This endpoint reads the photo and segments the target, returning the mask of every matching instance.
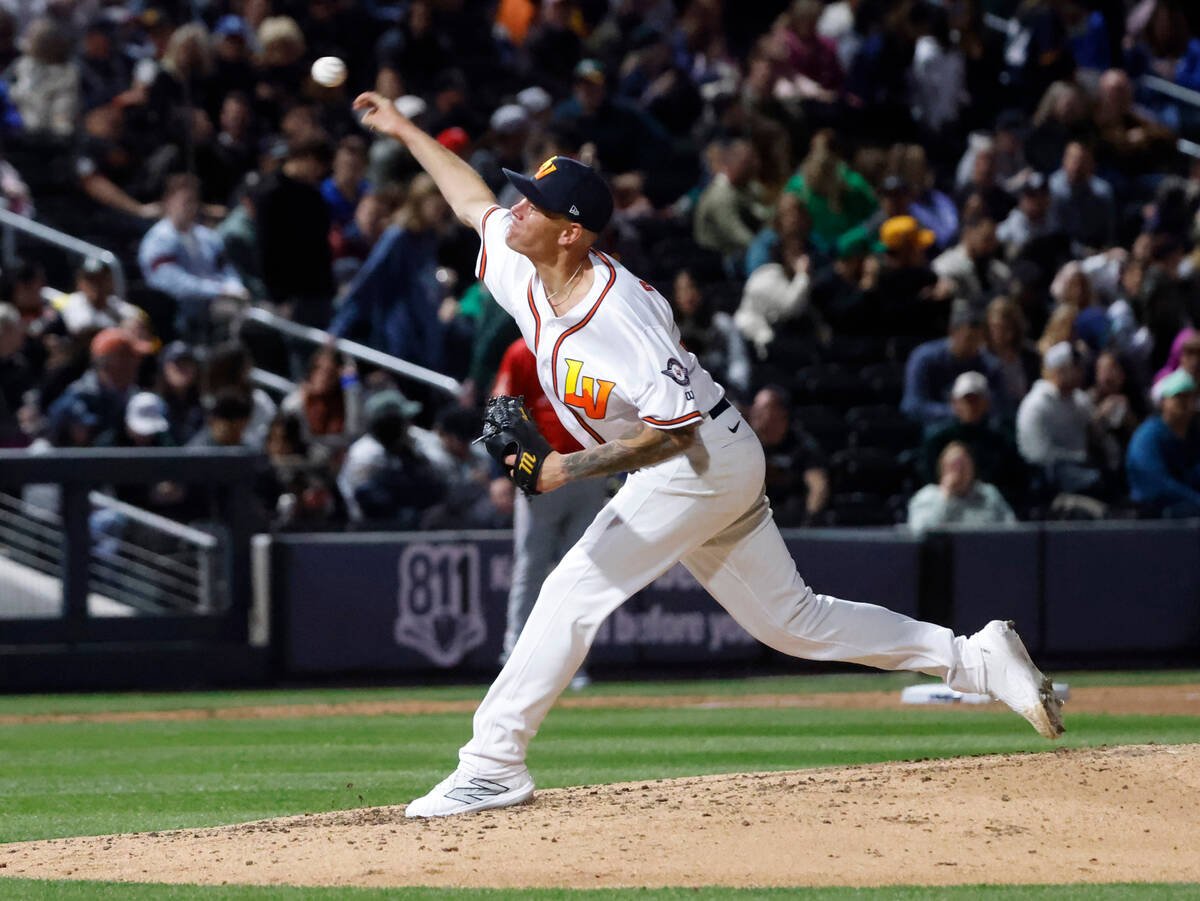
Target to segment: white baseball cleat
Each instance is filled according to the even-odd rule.
[[[406,817],[413,818],[440,817],[510,806],[526,802],[533,796],[534,783],[527,769],[523,767],[518,773],[511,777],[492,779],[473,775],[458,769],[432,789],[428,794],[411,802],[406,809]]]
[[[1057,739],[1064,731],[1060,702],[1054,692],[1052,682],[1035,666],[1011,621],[993,620],[969,639],[982,653],[986,693],[1003,702],[1030,722],[1039,733],[1048,739]]]

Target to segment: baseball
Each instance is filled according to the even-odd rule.
[[[311,76],[316,83],[326,87],[335,87],[343,83],[347,75],[347,68],[344,62],[339,58],[331,56],[327,56],[316,59],[311,68]]]

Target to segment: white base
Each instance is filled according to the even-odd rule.
[[[941,683],[924,683],[903,688],[901,695],[901,702],[907,704],[943,704],[956,703],[979,704],[992,702],[990,695],[956,691]],[[1061,701],[1069,700],[1069,685],[1065,683],[1052,683],[1056,697]]]

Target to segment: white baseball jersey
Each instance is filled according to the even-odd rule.
[[[669,304],[659,292],[603,253],[591,251],[594,278],[587,296],[564,314],[556,317],[547,301],[544,288],[531,260],[507,246],[506,237],[512,218],[511,212],[495,205],[483,213],[480,230],[483,236],[475,272],[499,303],[516,321],[526,342],[535,355],[539,379],[560,420],[585,448],[624,436],[639,421],[664,430],[699,422],[724,393],[683,344]]]

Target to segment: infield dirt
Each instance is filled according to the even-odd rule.
[[[1150,881],[1200,882],[1200,745],[1084,749],[770,773],[724,775],[539,791],[530,805],[434,821],[407,821],[400,806],[300,816],[208,829],[51,840],[0,846],[0,874],[13,876],[212,884],[235,883],[312,885],[532,887],[848,885]],[[1198,713],[1200,687],[1174,686],[1136,691],[1162,694],[1164,711],[1145,703],[1138,712]],[[1070,706],[1078,712],[1091,692],[1106,691],[1110,703],[1132,689],[1079,691]],[[846,706],[861,706],[863,695],[841,695]],[[750,699],[714,698],[712,703],[745,703]]]

